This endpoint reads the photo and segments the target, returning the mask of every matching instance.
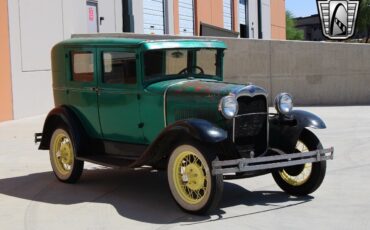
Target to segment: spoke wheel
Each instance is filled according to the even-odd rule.
[[[216,208],[222,194],[223,186],[223,181],[222,176],[212,176],[211,172],[210,163],[211,161],[208,155],[203,154],[198,148],[192,145],[179,145],[171,154],[168,165],[168,180],[171,192],[174,198],[181,208],[189,212],[196,213],[203,213],[208,212]]]
[[[180,153],[178,157],[175,159],[175,163],[173,173],[173,182],[182,199],[186,200],[190,204],[197,204],[201,202],[207,194],[209,189],[207,186],[207,181],[210,181],[210,174],[205,171],[204,162],[201,161],[197,155],[190,151],[185,151]]]
[[[307,163],[303,165],[293,166],[279,171],[279,173],[282,179],[287,183],[293,186],[300,186],[307,182],[307,181],[311,175],[312,171],[312,163]],[[301,141],[298,141],[296,147],[296,151],[299,152],[308,152],[309,150],[307,146]]]
[[[64,182],[68,182],[70,183],[74,182],[78,180],[82,172],[83,168],[83,161],[78,161],[80,160],[75,159],[75,150],[74,146],[73,141],[67,131],[63,129],[56,129],[53,134],[51,139],[50,146],[50,159],[51,163],[54,173],[58,179]]]
[[[280,170],[274,171],[272,174],[274,179],[279,187],[283,190],[289,194],[296,196],[302,196],[307,195],[313,192],[318,188],[319,188],[323,181],[326,173],[326,161],[320,161],[322,162],[308,163],[302,165],[287,167]],[[313,133],[306,129],[303,132],[296,145],[296,152],[304,152],[313,151],[318,149],[322,149],[322,145],[318,139]]]

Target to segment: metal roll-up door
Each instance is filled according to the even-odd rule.
[[[144,0],[143,3],[144,28],[144,33],[147,34],[158,34],[160,35],[165,33],[164,16],[164,0]]]
[[[245,25],[246,25],[246,0],[239,0],[239,23]]]
[[[240,37],[244,38],[248,38],[249,36],[249,21],[248,16],[249,18],[248,11],[248,1],[246,0],[239,0],[239,4],[238,8],[239,14],[239,23],[240,29],[239,27]]]
[[[224,27],[225,29],[232,30],[232,5],[233,7],[232,2],[234,0],[224,0],[223,3],[223,7],[224,23]]]
[[[194,7],[193,0],[179,0],[179,31],[180,35],[187,36],[193,36],[194,34]]]

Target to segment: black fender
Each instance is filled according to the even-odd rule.
[[[322,119],[316,115],[312,113],[306,111],[300,110],[294,110],[286,116],[278,115],[270,118],[269,124],[270,125],[269,132],[269,143],[270,147],[280,149],[288,153],[295,152],[295,147],[298,140],[302,132],[305,128],[324,129],[326,128],[326,125]]]
[[[41,150],[48,150],[50,147],[50,143],[51,137],[55,129],[62,127],[66,128],[68,132],[71,136],[75,143],[75,149],[77,157],[81,155],[86,151],[87,137],[85,130],[77,117],[74,113],[72,109],[71,109],[66,106],[57,107],[50,111],[45,120],[43,128],[42,137],[39,148]]]
[[[188,119],[184,120],[178,121],[170,125],[165,128],[145,151],[140,159],[134,163],[131,167],[142,166],[140,165],[146,164],[151,165],[155,163],[168,156],[172,150],[176,142],[183,140],[187,138],[191,138],[197,140],[201,142],[210,143],[218,143],[222,142],[228,138],[228,134],[227,131],[216,126],[208,121],[200,119]]]

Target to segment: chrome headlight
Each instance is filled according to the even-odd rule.
[[[235,97],[235,96],[230,95],[222,98],[219,105],[219,110],[226,119],[231,119],[235,117],[238,113],[238,103],[236,98]]]
[[[275,107],[278,112],[282,114],[287,114],[291,112],[293,108],[293,100],[291,95],[287,93],[280,93],[280,94],[276,96],[275,101]]]

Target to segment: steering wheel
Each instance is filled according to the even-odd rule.
[[[179,75],[188,73],[188,68],[187,67],[183,69],[178,73]],[[194,68],[200,70],[200,73],[197,74],[204,74],[204,70],[200,67],[198,66],[194,66]]]

